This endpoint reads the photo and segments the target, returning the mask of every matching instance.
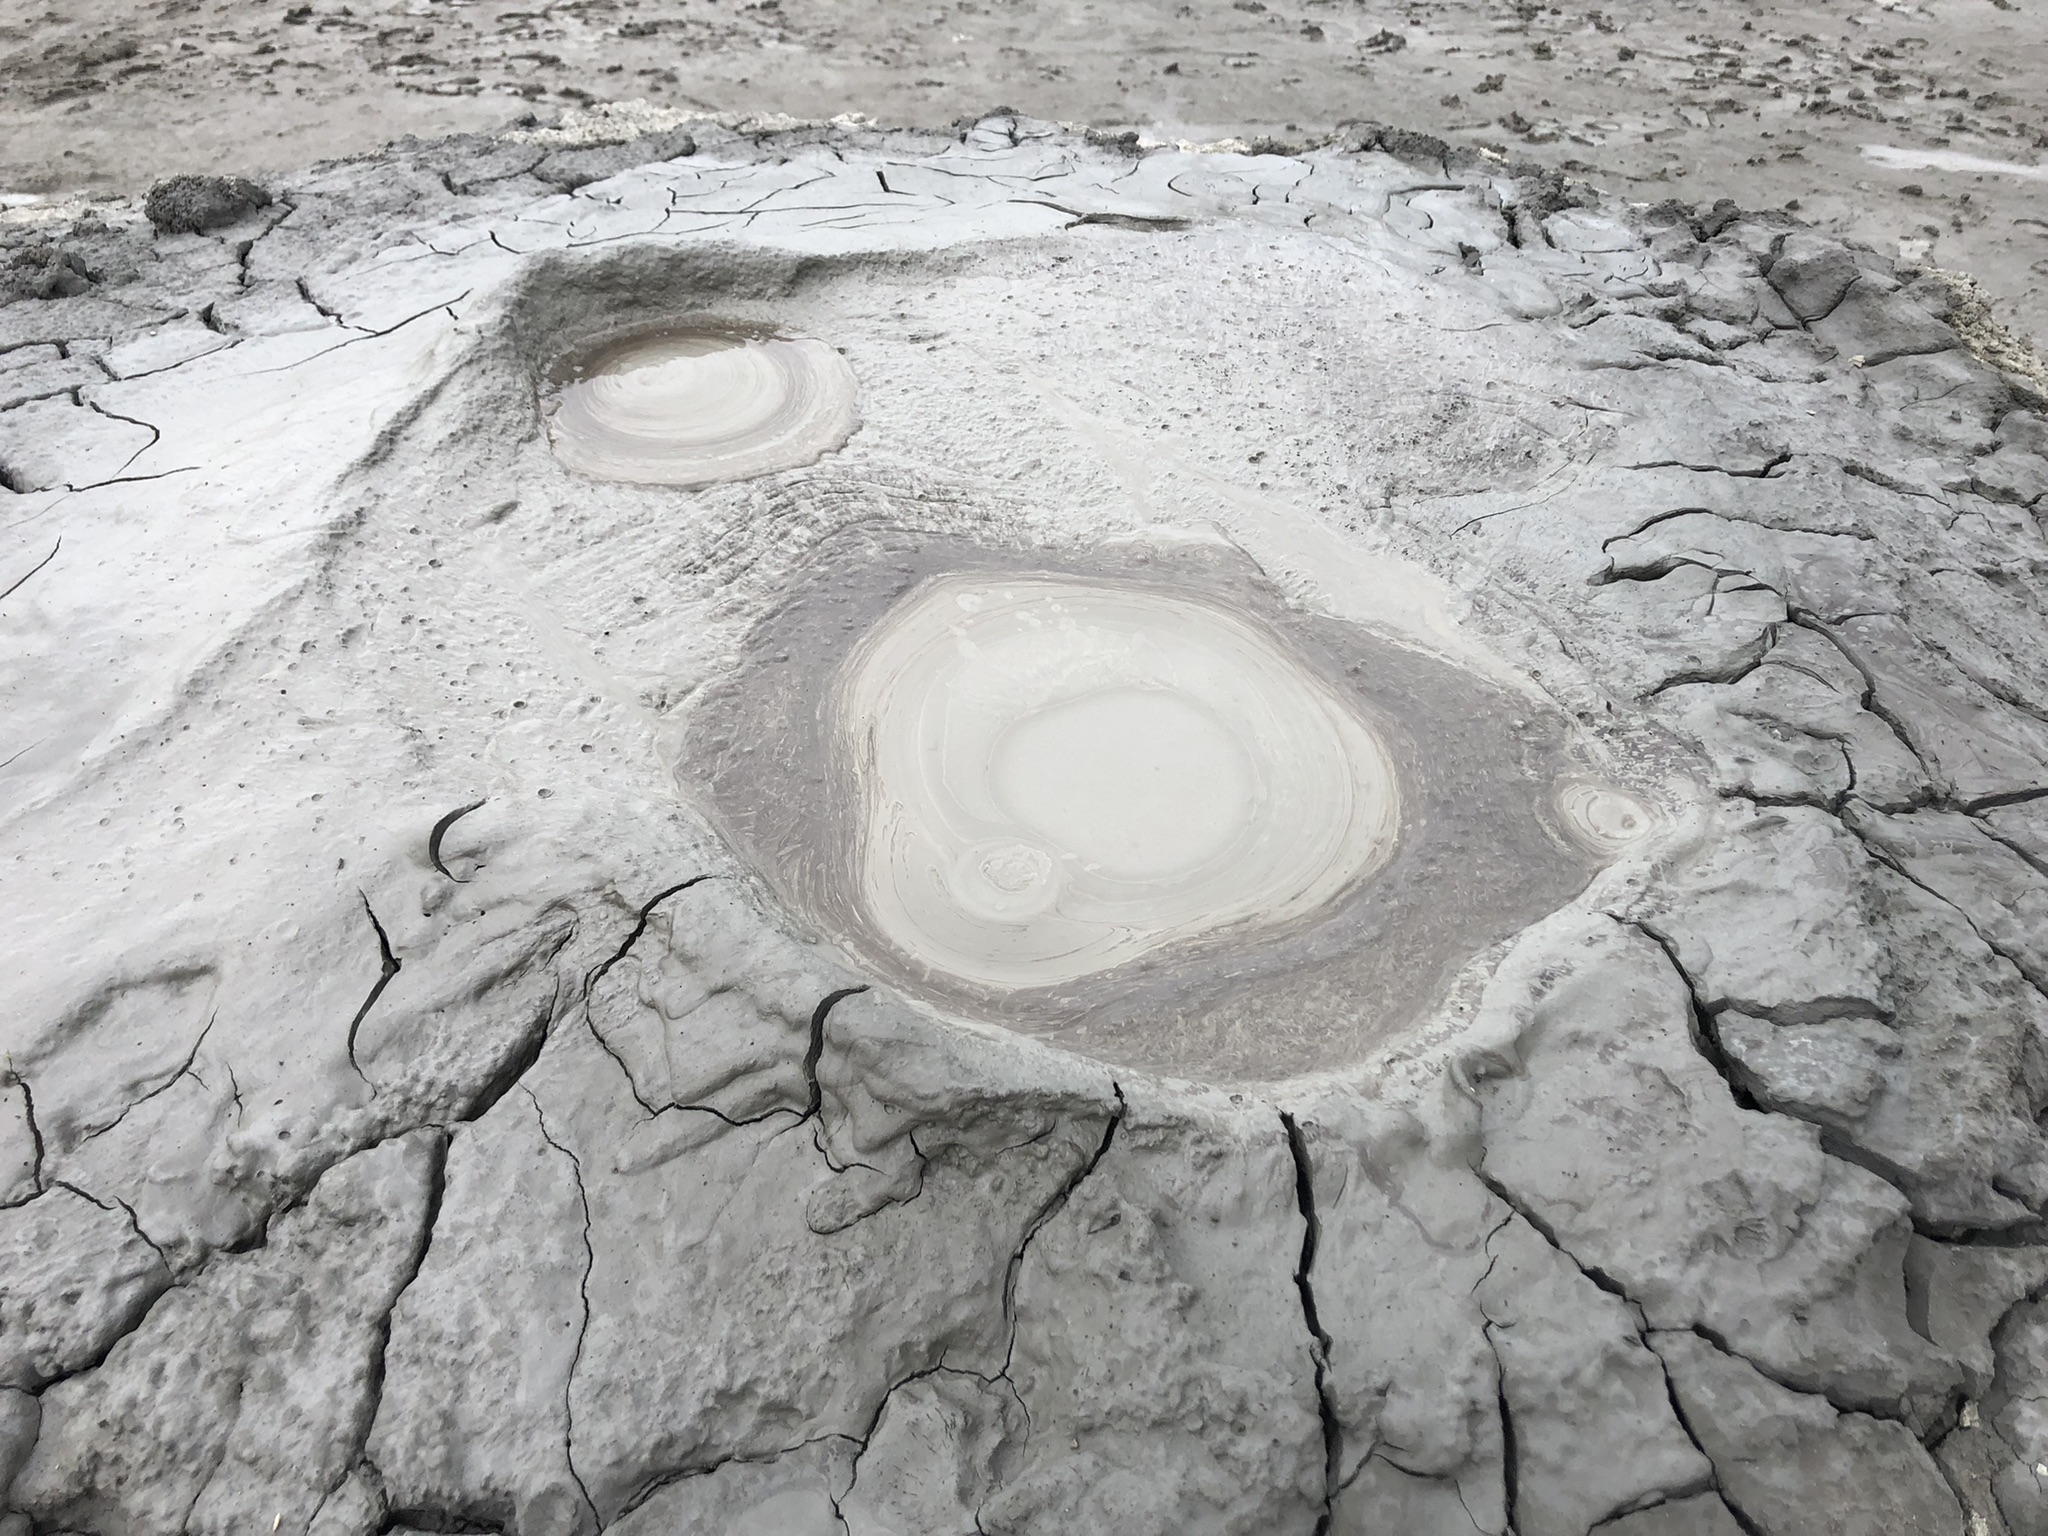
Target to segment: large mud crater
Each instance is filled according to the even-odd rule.
[[[1571,898],[1597,868],[1650,833],[1657,817],[1644,799],[1588,773],[1563,715],[1397,635],[1307,614],[1284,603],[1249,559],[1228,544],[1116,542],[1091,548],[1012,550],[858,528],[829,541],[693,709],[681,770],[684,783],[786,904],[887,981],[948,1011],[1004,1024],[1106,1059],[1207,1079],[1261,1080],[1353,1062],[1422,1018],[1466,962]]]

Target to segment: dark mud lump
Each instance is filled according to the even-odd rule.
[[[248,179],[200,175],[179,175],[157,183],[150,189],[145,201],[145,213],[158,233],[198,233],[231,224],[257,209],[268,206],[273,199],[265,189]]]

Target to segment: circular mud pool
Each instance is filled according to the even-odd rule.
[[[1099,1057],[1214,1080],[1261,1080],[1355,1061],[1428,1013],[1469,960],[1561,904],[1655,824],[1649,803],[1590,774],[1565,717],[1398,636],[1292,609],[1235,548],[998,551],[871,527],[831,540],[746,641],[736,667],[698,697],[679,768],[684,783],[791,910],[892,984],[950,1012],[1006,1025]]]
[[[972,575],[935,579],[890,612],[860,646],[830,707],[850,755],[862,763],[859,893],[880,935],[916,961],[971,983],[1023,988],[1068,982],[1198,934],[1232,926],[1245,934],[1311,913],[1387,858],[1400,820],[1393,763],[1367,719],[1253,621],[1204,601],[1128,583]]]
[[[844,445],[858,424],[858,390],[851,368],[834,348],[817,339],[783,336],[757,328],[708,322],[646,329],[607,338],[573,355],[555,368],[542,404],[555,456],[574,471],[599,479],[687,487],[743,479],[809,464]]]

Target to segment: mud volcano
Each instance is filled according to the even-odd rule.
[[[594,148],[582,125],[406,147],[300,176],[216,231],[0,210],[66,294],[0,305],[0,919],[13,986],[0,1035],[0,1533],[1049,1536],[2037,1536],[2048,1529],[2048,608],[2048,401],[1945,278],[1825,240],[1784,214],[1628,204],[1371,124],[1295,152],[1104,142],[1005,113],[939,133],[721,122]]]

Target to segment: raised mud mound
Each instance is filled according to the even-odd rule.
[[[0,1466],[16,1532],[1072,1533],[1610,1536],[2048,1531],[2048,692],[2045,402],[1950,327],[1950,287],[1766,218],[1618,205],[1373,128],[1304,154],[1125,149],[1003,115],[942,135],[721,127],[605,150],[598,178],[561,193],[546,135],[421,145],[307,175],[194,234],[132,218],[4,227],[13,302],[0,309],[1,869],[11,973],[0,1135]]]

